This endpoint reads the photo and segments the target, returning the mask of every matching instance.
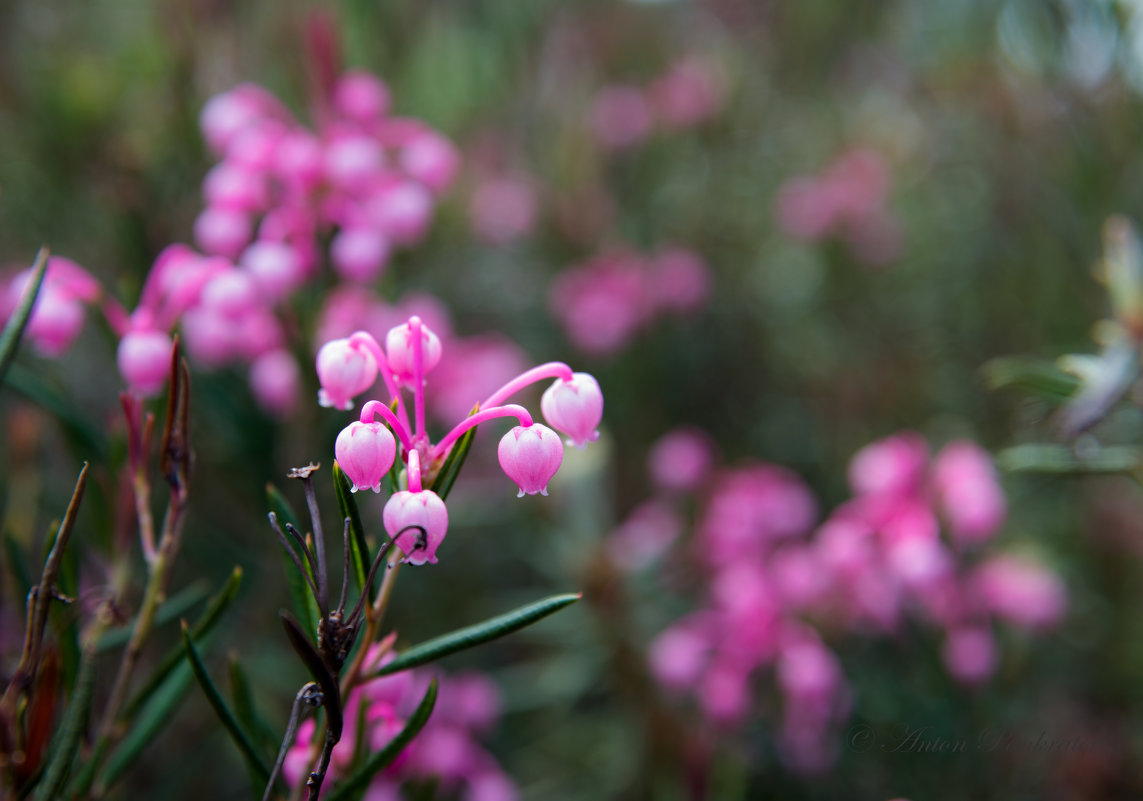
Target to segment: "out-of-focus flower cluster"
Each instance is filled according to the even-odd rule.
[[[878,152],[867,148],[858,148],[843,153],[816,174],[794,176],[785,182],[779,190],[775,204],[775,215],[779,226],[786,235],[799,241],[812,242],[833,238],[843,241],[857,260],[868,267],[881,267],[893,263],[900,255],[903,245],[903,230],[888,205],[891,180],[889,166]]]
[[[437,195],[449,186],[458,170],[459,156],[449,141],[419,120],[389,115],[390,99],[386,85],[367,73],[351,72],[338,78],[320,112],[316,132],[297,122],[283,104],[263,88],[246,83],[209,100],[199,120],[207,143],[220,159],[203,180],[205,207],[193,226],[200,252],[178,243],[161,252],[146,279],[136,308],[130,314],[108,299],[102,307],[119,339],[117,364],[129,388],[146,396],[158,392],[167,373],[174,326],[178,325],[190,357],[204,367],[247,364],[254,396],[269,413],[286,417],[297,402],[300,376],[278,309],[315,274],[325,258],[321,243],[329,237],[328,259],[340,279],[354,284],[378,279],[395,248],[412,246],[424,236],[433,218]],[[99,297],[99,285],[76,264],[55,257],[29,327],[29,337],[47,355],[58,356],[76,339],[83,322],[82,306]],[[28,275],[20,272],[3,295],[5,316],[13,309]]]
[[[696,252],[680,247],[666,247],[651,255],[616,249],[603,252],[587,262],[564,271],[553,281],[549,296],[549,307],[573,344],[586,353],[605,355],[617,352],[662,315],[689,315],[701,310],[709,298],[711,280],[707,264]]]
[[[517,797],[516,786],[479,740],[493,729],[499,717],[499,694],[494,683],[483,674],[472,672],[446,676],[437,674],[439,689],[434,711],[425,727],[388,768],[375,776],[364,797],[370,801],[397,801],[405,797],[400,790],[403,782],[436,780],[441,791],[467,801],[514,801]],[[408,671],[367,681],[351,691],[344,708],[346,726],[340,741],[334,749],[325,788],[352,772],[354,760],[383,749],[404,727],[432,677],[428,671]],[[311,764],[316,724],[312,718],[300,724],[297,736],[283,763],[283,773],[290,786],[301,786]]]
[[[854,496],[817,525],[817,505],[808,487],[794,474],[781,466],[759,463],[728,470],[715,470],[713,450],[703,432],[684,428],[663,438],[650,454],[652,477],[661,494],[637,509],[612,537],[609,548],[617,564],[629,570],[644,569],[661,557],[688,526],[680,512],[679,499],[703,489],[693,536],[675,555],[707,567],[707,579],[700,608],[672,624],[656,638],[650,649],[651,670],[665,688],[692,695],[703,715],[716,726],[733,730],[759,708],[755,695],[760,671],[769,671],[784,701],[779,733],[786,760],[797,769],[813,772],[831,764],[835,729],[848,713],[850,700],[841,664],[826,642],[845,636],[900,633],[907,618],[923,622],[943,632],[942,658],[950,674],[965,685],[987,681],[1000,661],[992,623],[999,620],[1029,630],[1041,630],[1061,620],[1067,599],[1059,578],[1032,557],[983,552],[1006,518],[1005,499],[989,455],[971,441],[950,442],[933,460],[922,436],[908,431],[868,445],[853,458],[848,474]]]
[[[590,123],[593,136],[601,147],[612,151],[632,147],[644,142],[659,127],[666,132],[676,132],[696,126],[715,116],[723,107],[727,91],[725,74],[714,64],[697,57],[687,57],[676,62],[662,75],[647,85],[613,84],[601,89],[595,97],[590,110]]]

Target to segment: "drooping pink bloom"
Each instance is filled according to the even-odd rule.
[[[929,458],[928,446],[922,437],[915,432],[905,431],[866,446],[855,455],[850,463],[848,471],[849,482],[855,493],[860,495],[910,493],[917,491],[924,477]]]
[[[420,340],[419,350],[421,363],[417,364],[417,346],[412,324],[404,323],[389,330],[386,336],[386,352],[391,370],[399,382],[407,384],[413,382],[418,375],[422,376],[434,367],[441,360],[442,348],[440,339],[427,325],[419,324]]]
[[[370,228],[345,228],[338,232],[332,240],[330,254],[331,260],[339,275],[346,280],[357,282],[366,282],[373,281],[381,275],[388,261],[390,254],[389,242],[381,232]]]
[[[938,455],[934,465],[933,484],[943,513],[955,538],[963,544],[976,544],[991,538],[1004,523],[1007,507],[995,468],[989,455],[976,444],[966,441],[949,443]]]
[[[1028,557],[1009,555],[992,557],[977,569],[973,577],[974,585],[985,607],[990,611],[1014,624],[1033,629],[1049,627],[1058,623],[1066,611],[1067,597],[1065,589],[1058,577],[1041,564]]]
[[[317,358],[317,371],[321,386],[319,393],[319,405],[344,409],[353,408],[353,397],[369,388],[376,381],[378,367],[373,357],[367,350],[354,346],[348,338],[328,342],[320,349]]]
[[[333,100],[334,109],[343,116],[360,123],[370,123],[380,119],[388,113],[392,101],[386,84],[372,74],[361,71],[350,71],[339,77],[334,89]]]
[[[652,308],[644,265],[638,256],[624,251],[604,253],[583,266],[563,272],[552,284],[549,297],[551,311],[561,323],[569,339],[578,347],[587,352],[603,354],[612,353],[624,347],[647,320]]]
[[[383,512],[383,523],[387,532],[405,554],[407,563],[414,565],[437,562],[436,552],[445,537],[448,527],[448,515],[446,506],[437,494],[429,490],[414,491],[402,490],[393,494],[386,503]]]
[[[603,395],[597,381],[588,373],[574,373],[570,380],[558,379],[544,392],[541,401],[541,408],[545,418],[550,425],[568,436],[568,444],[583,448],[588,442],[597,440],[599,436],[597,428],[602,419],[603,407]]]
[[[45,356],[56,357],[65,352],[79,335],[85,320],[84,305],[96,302],[101,292],[98,282],[78,264],[64,257],[52,256],[48,260],[45,276],[34,304],[24,335]],[[7,320],[20,304],[30,286],[34,270],[27,268],[13,275],[5,293],[0,294],[0,320]]]
[[[527,181],[520,177],[504,176],[483,181],[475,188],[468,207],[468,215],[472,229],[481,240],[490,244],[499,245],[515,241],[530,232],[535,224],[537,212],[537,202],[534,190]]]
[[[656,679],[668,689],[678,691],[693,689],[695,683],[705,670],[708,659],[714,647],[710,633],[710,616],[699,613],[678,622],[661,632],[652,643],[649,650],[649,666]]]
[[[230,259],[236,258],[250,241],[254,229],[249,214],[234,208],[218,206],[209,206],[198,215],[194,224],[195,241],[206,253]]]
[[[117,353],[118,368],[131,390],[145,396],[154,396],[162,388],[170,372],[171,362],[172,339],[166,332],[154,330],[129,331],[120,341]]]
[[[253,361],[250,368],[249,379],[251,390],[260,407],[275,418],[284,419],[292,414],[299,400],[300,371],[297,361],[291,353],[282,349],[274,349],[265,352]]]
[[[653,304],[662,310],[679,314],[692,313],[702,308],[707,301],[710,291],[710,280],[709,269],[703,259],[692,250],[676,247],[663,250],[653,258],[649,266],[649,286],[653,294]]]
[[[610,149],[627,148],[641,143],[651,132],[653,121],[651,110],[646,97],[639,88],[629,85],[612,85],[600,91],[593,102],[590,114],[592,132],[601,146]]]
[[[399,159],[402,169],[409,175],[427,187],[433,192],[439,194],[452,184],[460,165],[460,157],[454,145],[447,139],[436,132],[426,128],[412,136],[400,151]]]
[[[624,570],[635,571],[645,568],[663,554],[683,532],[683,523],[678,514],[668,505],[658,500],[649,500],[638,506],[607,540],[608,553],[617,566]]]
[[[950,630],[942,650],[942,658],[950,674],[959,681],[967,685],[976,685],[988,680],[995,670],[998,660],[995,639],[991,631],[985,626],[963,626]]]
[[[712,117],[722,109],[725,93],[725,77],[709,64],[694,58],[687,58],[673,65],[667,73],[653,83],[650,89],[651,101],[656,115],[665,127],[678,130],[692,127]]]
[[[503,436],[498,447],[498,458],[502,469],[519,487],[518,497],[539,493],[547,496],[547,484],[558,470],[563,458],[563,445],[558,435],[549,428],[541,424],[534,424],[529,426],[516,426]]]
[[[335,454],[337,461],[351,481],[353,492],[363,489],[372,489],[375,493],[380,492],[380,483],[393,464],[396,454],[396,442],[391,432],[381,423],[365,423],[354,421],[339,433],[335,442]]]
[[[712,471],[714,460],[714,446],[709,434],[696,427],[684,426],[671,430],[652,445],[647,461],[651,478],[657,489],[666,492],[690,492],[696,490],[705,481]]]

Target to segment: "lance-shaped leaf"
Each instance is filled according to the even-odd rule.
[[[349,539],[352,571],[359,591],[365,592],[365,583],[371,561],[359,510],[354,495],[351,490],[352,484],[335,460],[332,472],[341,518],[350,520],[350,535]],[[374,592],[369,588],[369,601],[373,600]]]
[[[37,254],[31,279],[25,287],[23,296],[19,304],[0,333],[0,385],[4,381],[7,371],[14,357],[30,318],[47,270],[49,253],[47,247],[42,247]]]
[[[185,616],[188,611],[203,600],[209,592],[205,583],[198,582],[169,597],[155,614],[153,626],[158,627]],[[96,650],[101,652],[125,645],[130,638],[134,625],[133,621],[129,624],[111,629],[104,633],[98,642]]]
[[[76,685],[63,719],[51,746],[51,755],[35,798],[52,801],[59,796],[77,752],[82,734],[91,711],[92,697],[95,680],[95,659],[92,651],[85,651],[81,662]]]
[[[328,801],[348,801],[367,787],[375,775],[394,761],[427,723],[435,705],[437,694],[437,680],[433,678],[422,700],[401,732],[382,749],[371,756],[369,760],[357,771],[343,781],[337,784],[329,795]]]
[[[188,628],[184,622],[182,634],[184,649],[194,675],[219,719],[237,746],[249,770],[264,784],[269,780],[269,772],[247,734],[242,728],[231,710],[213,682],[190,636]]]
[[[327,713],[328,726],[336,741],[340,739],[343,725],[339,686],[336,678],[329,670],[313,645],[301,630],[296,620],[283,609],[279,614],[291,646],[302,660],[321,689],[324,696],[323,705]]]
[[[192,669],[186,661],[182,661],[171,671],[164,674],[164,681],[152,692],[146,694],[147,701],[139,712],[134,724],[109,760],[100,778],[101,787],[110,787],[134,764],[143,750],[152,743],[163,729],[169,726],[171,718],[188,691],[193,677]]]
[[[449,493],[457,478],[470,450],[478,426],[474,426],[462,435],[452,447],[431,488],[442,500],[446,500]],[[479,407],[474,407],[470,415],[476,413]]]
[[[1045,444],[1027,444],[1006,449],[997,454],[996,463],[1002,469],[1015,472],[1036,472],[1065,474],[1090,472],[1101,473],[1113,473],[1132,472],[1140,467],[1140,453],[1136,446],[1119,446],[1097,449],[1087,452],[1063,445]]]
[[[300,575],[292,559],[283,551],[282,559],[287,581],[287,586],[294,611],[306,631],[316,633],[318,620],[320,614],[315,600],[309,589],[305,576]],[[299,525],[297,516],[288,501],[274,485],[268,483],[266,487],[267,499],[271,512],[275,514],[284,531],[286,524],[292,525],[297,531],[304,532],[304,528]],[[303,565],[309,565],[302,555]]]
[[[381,666],[376,675],[387,675],[434,661],[447,655],[485,643],[521,629],[579,600],[583,594],[573,593],[554,596],[518,608],[507,613],[433,639],[404,651],[391,661]]]
[[[201,641],[211,633],[237,595],[243,573],[241,567],[236,566],[222,588],[208,603],[200,617],[190,628],[190,635],[194,641]],[[184,649],[177,645],[166,654],[148,680],[126,706],[122,718],[130,721],[141,707],[185,658]]]
[[[1050,401],[1059,402],[1072,396],[1080,386],[1080,381],[1075,375],[1065,372],[1055,363],[1050,361],[1026,359],[1017,357],[1004,357],[990,360],[981,367],[981,374],[987,387],[992,390],[1011,388],[1035,395]]]

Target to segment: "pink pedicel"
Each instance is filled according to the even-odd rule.
[[[387,532],[404,553],[409,564],[418,565],[437,562],[436,552],[445,537],[448,527],[448,514],[444,501],[435,493],[430,490],[413,491],[403,490],[394,493],[386,503],[383,512],[383,523]]]
[[[162,389],[171,370],[171,352],[173,345],[172,339],[166,332],[153,330],[129,331],[120,341],[117,352],[117,362],[119,370],[131,390],[145,396],[154,396]]]
[[[597,381],[587,373],[574,373],[570,380],[558,379],[543,393],[541,407],[544,417],[551,426],[567,435],[569,444],[582,449],[588,442],[597,440],[599,436],[598,426],[602,419],[603,409],[603,396]]]
[[[518,497],[539,493],[547,496],[547,484],[559,469],[563,458],[563,445],[558,435],[549,428],[539,423],[528,426],[516,426],[503,436],[498,447],[498,457],[501,468],[520,487]]]
[[[353,397],[369,388],[376,380],[378,368],[373,356],[367,351],[351,344],[350,339],[339,339],[328,342],[319,350],[317,358],[317,373],[322,386],[319,392],[319,406],[343,409],[353,409]]]
[[[382,423],[364,423],[356,420],[340,432],[335,441],[335,456],[339,465],[352,482],[352,491],[371,489],[376,493],[380,491],[380,483],[392,466],[396,456],[396,442],[391,432]]]

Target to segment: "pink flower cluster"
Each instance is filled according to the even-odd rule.
[[[670,247],[648,255],[616,249],[603,252],[586,263],[565,271],[553,281],[549,296],[549,307],[572,343],[585,352],[602,355],[612,354],[624,348],[634,336],[663,314],[685,315],[697,312],[705,306],[710,292],[710,271],[702,257],[692,251],[679,247]]]
[[[981,557],[980,550],[1005,522],[1005,500],[989,455],[967,440],[948,444],[933,461],[922,437],[908,431],[869,445],[853,458],[848,474],[855,495],[817,526],[816,502],[799,477],[779,466],[761,463],[716,473],[708,440],[698,430],[680,430],[665,437],[653,450],[653,477],[664,495],[639,507],[615,535],[609,548],[617,563],[629,569],[644,569],[668,550],[672,539],[687,528],[676,506],[682,493],[710,486],[686,554],[709,568],[704,604],[663,631],[650,646],[651,670],[663,686],[680,694],[692,694],[705,717],[718,727],[734,727],[755,710],[755,676],[768,670],[785,700],[780,735],[787,761],[800,770],[824,769],[833,758],[832,733],[848,713],[850,699],[841,667],[825,640],[843,634],[893,634],[909,616],[944,631],[943,659],[952,677],[971,685],[988,679],[999,659],[991,625],[996,619],[1031,630],[1054,625],[1065,612],[1066,596],[1058,577],[1029,557],[1002,554]]]
[[[724,75],[710,63],[691,57],[677,62],[664,74],[646,87],[623,84],[611,85],[601,90],[594,99],[590,113],[591,130],[596,140],[605,149],[616,150],[638,145],[650,136],[657,124],[667,132],[681,131],[699,125],[717,114],[724,105],[726,91]]]
[[[888,207],[890,181],[889,168],[882,156],[871,149],[859,148],[845,152],[816,174],[795,176],[784,183],[776,197],[775,214],[780,229],[793,239],[810,242],[836,237],[845,242],[856,259],[871,267],[886,266],[897,259],[904,244],[901,226]]]
[[[490,753],[481,746],[479,739],[490,732],[499,717],[499,695],[493,682],[482,674],[471,672],[449,676],[437,674],[439,685],[436,706],[427,724],[394,762],[375,777],[364,797],[370,801],[397,801],[404,797],[399,788],[404,781],[436,779],[442,792],[466,801],[515,801],[518,795],[515,785]],[[345,728],[342,739],[333,750],[325,790],[356,767],[352,763],[355,752],[374,753],[384,748],[403,728],[422,697],[432,676],[426,672],[409,671],[372,679],[351,691],[344,709]],[[303,721],[283,764],[283,776],[292,787],[303,783],[313,754],[315,726],[313,718]],[[358,720],[364,720],[364,729],[358,730]]]
[[[25,331],[25,337],[46,357],[57,357],[64,353],[78,337],[85,320],[85,306],[97,302],[103,294],[99,283],[79,265],[67,258],[53,256],[48,259],[44,280]],[[33,268],[15,271],[7,281],[7,288],[0,295],[0,320],[6,322],[20,304],[33,276]]]
[[[298,123],[276,98],[258,86],[247,83],[211,99],[202,110],[201,125],[209,146],[222,157],[203,182],[206,207],[195,222],[195,240],[208,254],[245,262],[250,248],[264,242],[288,246],[294,255],[283,279],[300,283],[315,266],[317,237],[334,231],[329,256],[338,275],[348,281],[372,281],[382,272],[393,248],[414,244],[428,231],[437,195],[452,183],[459,165],[459,156],[449,141],[419,120],[389,116],[390,94],[384,83],[366,72],[348,72],[334,84],[330,106],[315,133]]]
[[[377,491],[399,456],[407,465],[404,489],[394,492],[385,504],[382,522],[410,564],[436,563],[436,553],[448,529],[448,515],[443,499],[429,487],[459,438],[479,424],[500,417],[515,417],[520,423],[502,436],[497,450],[501,469],[519,486],[519,495],[547,494],[547,485],[563,461],[563,442],[553,429],[534,421],[526,408],[504,402],[527,386],[546,379],[556,379],[543,394],[541,408],[548,424],[567,435],[569,443],[581,447],[597,438],[604,400],[596,379],[585,373],[575,373],[564,363],[552,362],[527,370],[499,387],[435,444],[426,431],[425,375],[443,359],[441,338],[415,314],[406,322],[387,331],[384,347],[366,330],[328,342],[318,351],[319,404],[344,409],[354,408],[353,397],[368,390],[380,375],[389,393],[389,401],[367,400],[358,419],[340,432],[335,443],[336,460],[357,489]],[[401,389],[412,390],[412,415]]]
[[[297,401],[301,372],[289,349],[278,309],[313,276],[321,260],[320,241],[331,236],[329,258],[339,277],[348,282],[372,281],[381,274],[393,249],[414,244],[425,234],[433,216],[436,196],[451,183],[458,169],[458,153],[444,137],[418,120],[389,116],[389,91],[379,79],[357,71],[338,77],[316,133],[302,126],[271,93],[248,83],[208,100],[200,117],[204,137],[221,160],[205,177],[203,190],[206,206],[195,222],[195,239],[206,255],[178,243],[162,250],[145,280],[137,307],[130,314],[108,299],[102,308],[119,339],[117,365],[130,390],[143,395],[157,394],[168,375],[173,329],[178,325],[189,356],[202,366],[247,365],[253,394],[265,410],[281,418],[290,414]],[[47,355],[58,356],[74,341],[83,322],[83,307],[100,297],[99,284],[73,262],[53,257],[29,327],[28,336]],[[5,317],[15,307],[29,273],[17,274],[0,298]]]

